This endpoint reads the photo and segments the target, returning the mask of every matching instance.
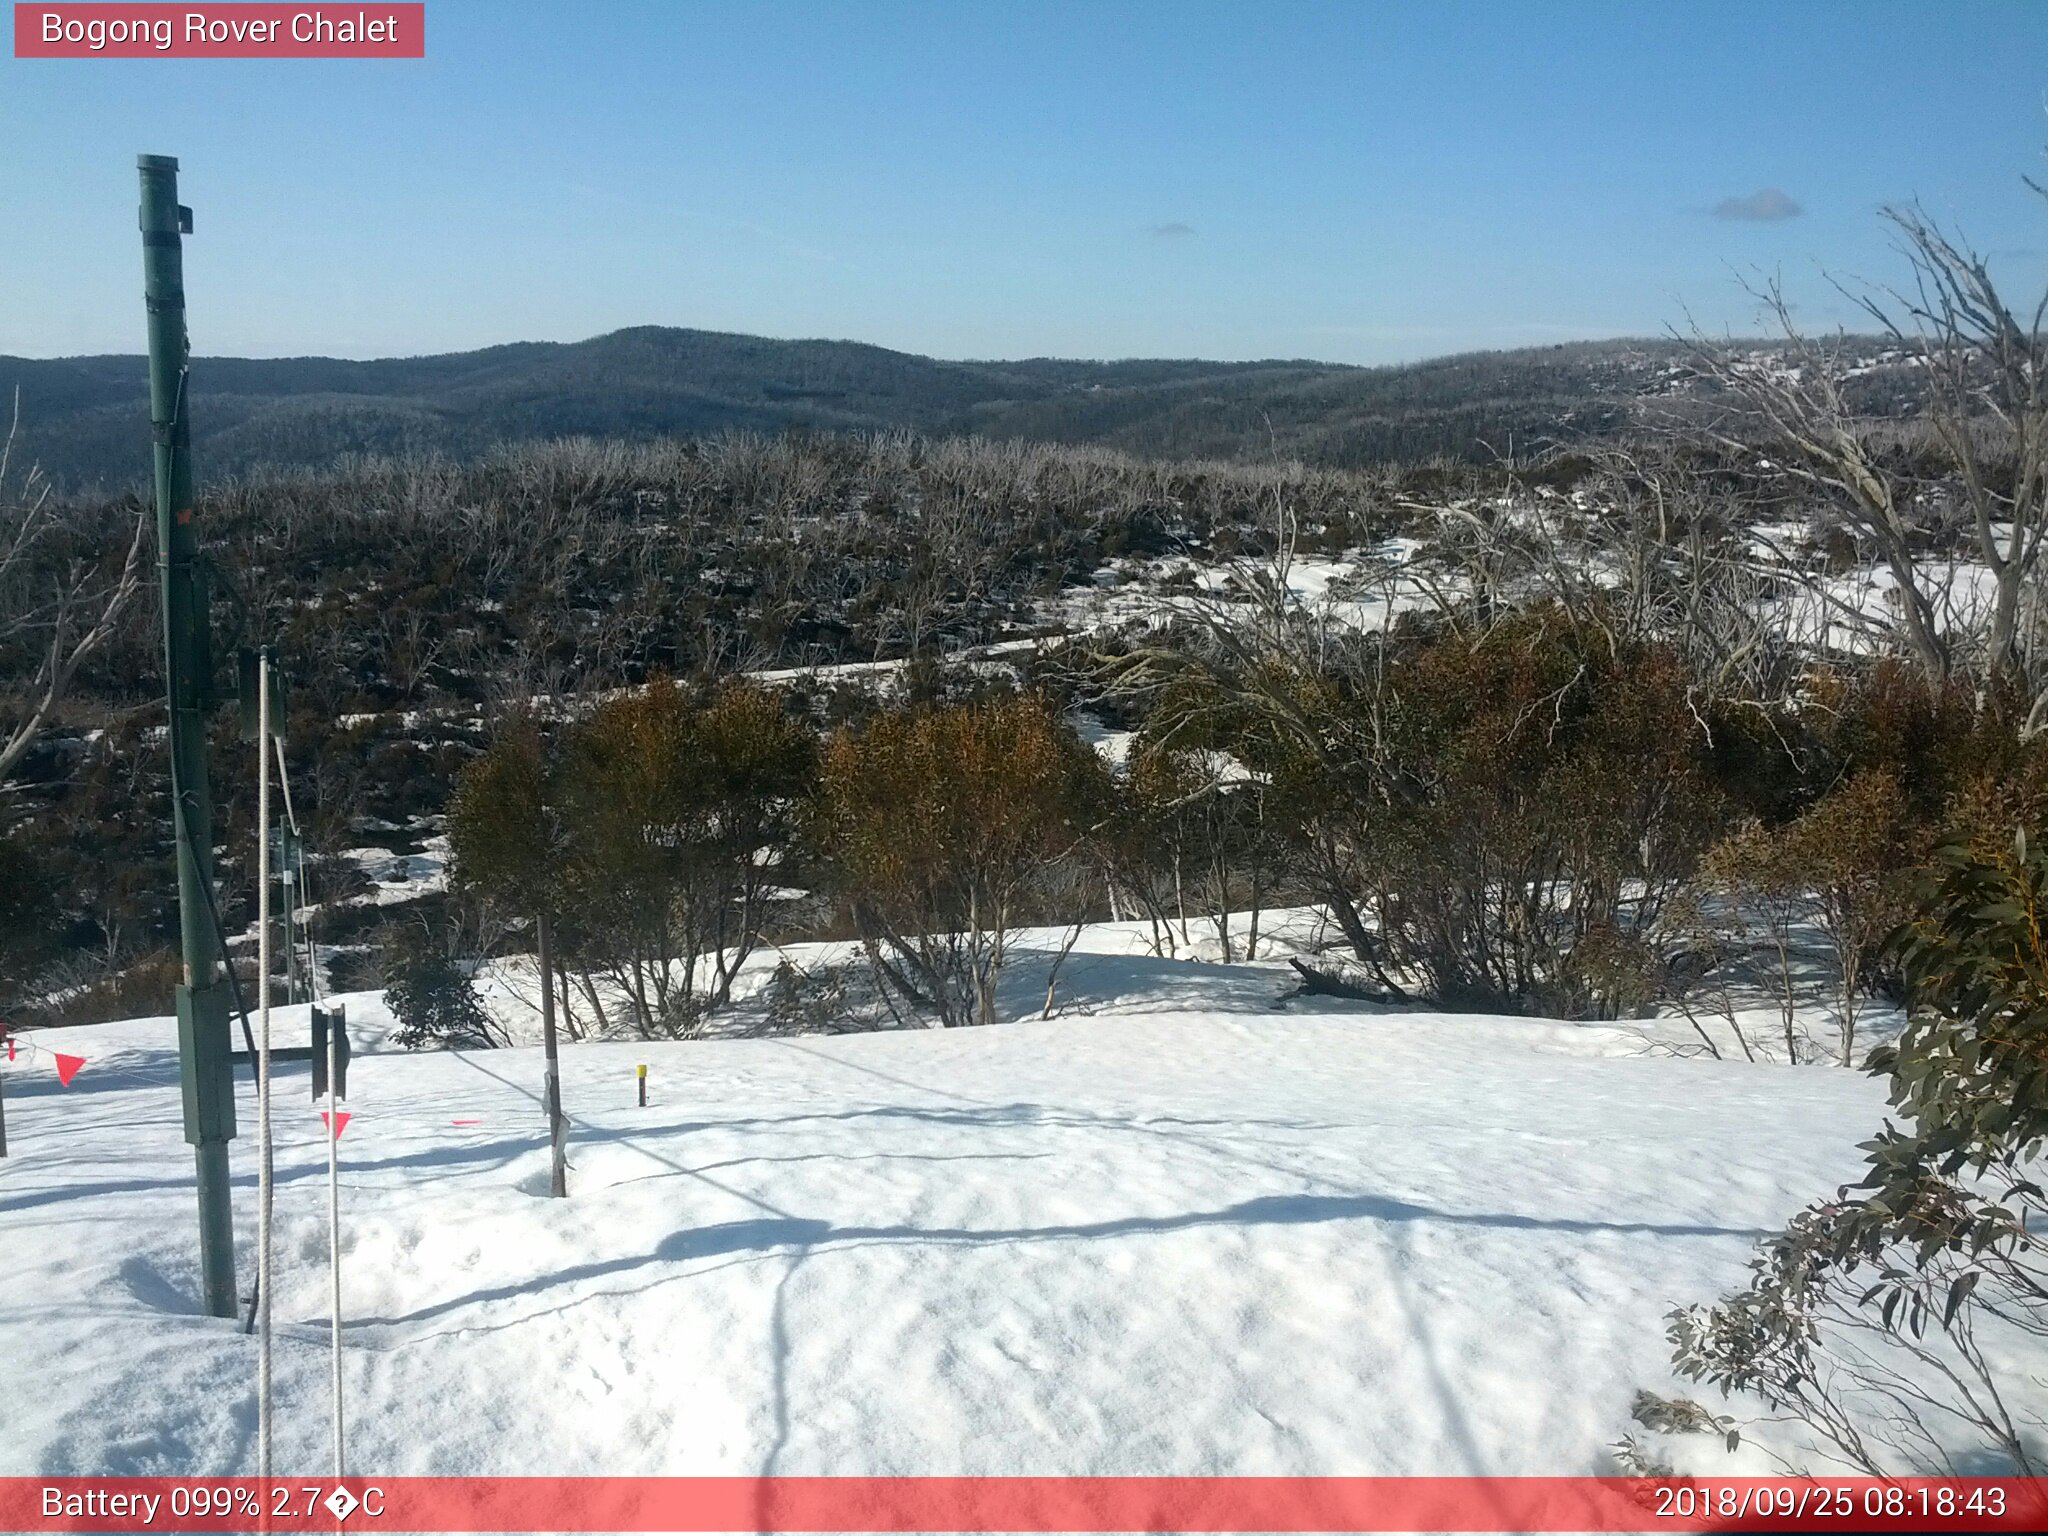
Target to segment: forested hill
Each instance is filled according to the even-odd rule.
[[[1481,459],[1509,446],[1602,433],[1620,424],[1637,395],[1663,391],[1681,368],[1677,347],[1665,342],[1602,342],[1457,357],[1370,370],[1308,361],[947,362],[856,343],[782,340],[645,326],[571,344],[519,343],[465,353],[383,360],[195,358],[191,378],[197,467],[203,480],[267,465],[320,465],[348,452],[437,451],[466,456],[500,441],[579,434],[629,438],[730,429],[892,430],[1100,444],[1149,455],[1232,457],[1278,453],[1332,466],[1439,454]],[[119,489],[142,480],[148,465],[145,361],[138,355],[37,360],[0,356],[0,407],[19,389],[22,453],[62,487]]]

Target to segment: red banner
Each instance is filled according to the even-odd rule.
[[[15,3],[14,49],[16,58],[424,58],[425,49],[425,3],[359,2],[352,4],[227,3],[223,4]]]
[[[52,1477],[0,1479],[0,1531],[101,1532],[369,1531],[374,1532],[1194,1532],[2039,1531],[2048,1528],[2048,1479],[1813,1479],[1074,1477],[345,1478],[220,1479]]]

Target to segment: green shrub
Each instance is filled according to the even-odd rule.
[[[407,924],[395,928],[386,940],[382,957],[386,1004],[398,1024],[391,1039],[406,1049],[438,1048],[442,1049],[489,1048],[510,1045],[510,1039],[482,1008],[471,973],[459,963],[424,925]]]

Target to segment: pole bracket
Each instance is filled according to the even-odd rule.
[[[225,1142],[236,1135],[227,988],[222,982],[200,987],[181,985],[175,990],[180,1051],[187,1070],[182,1074],[185,1135],[188,1143]]]

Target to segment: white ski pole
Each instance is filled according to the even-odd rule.
[[[258,1474],[267,1483],[262,1495],[267,1508],[269,1500],[267,1482],[272,1472],[272,1334],[271,1211],[272,1189],[270,978],[269,785],[269,661],[267,649],[258,656],[257,739],[259,765],[258,840],[258,995],[259,999],[258,1074],[259,1190],[258,1237],[259,1350],[258,1371]]]

